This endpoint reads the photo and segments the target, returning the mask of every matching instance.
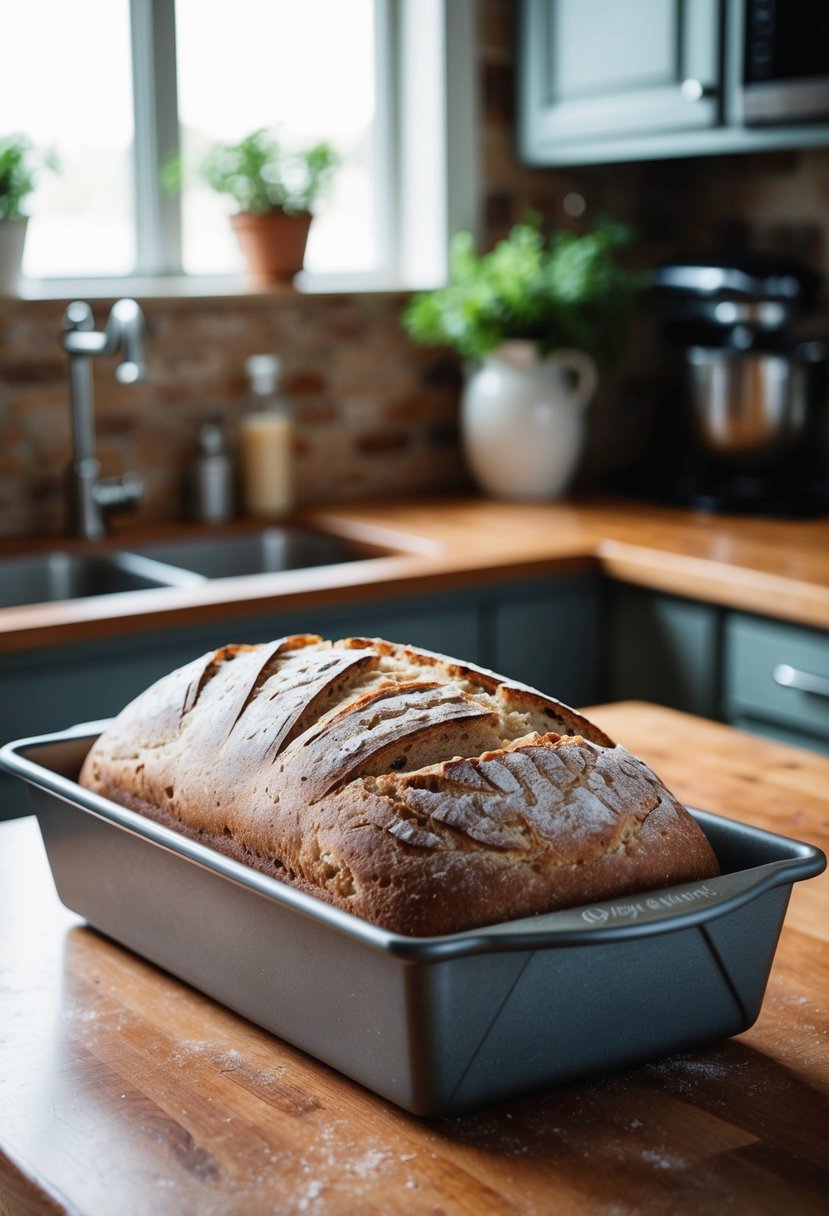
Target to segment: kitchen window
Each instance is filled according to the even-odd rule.
[[[198,0],[26,0],[0,0],[0,133],[25,131],[38,146],[55,149],[61,171],[45,175],[31,202],[22,294],[55,296],[70,293],[245,291],[242,263],[229,228],[226,202],[188,171],[179,197],[164,191],[162,169],[176,154],[193,167],[211,141],[236,139],[259,126],[273,126],[286,143],[301,146],[328,139],[342,156],[342,167],[315,218],[300,283],[304,290],[415,287],[437,284],[444,277],[448,236],[456,227],[475,228],[476,182],[474,127],[474,0]]]
[[[129,157],[134,135],[130,58],[129,0],[83,0],[70,4],[52,0],[27,0],[25,4],[0,0],[0,136],[24,131],[39,148],[51,147],[60,155],[61,173],[45,175],[29,206],[33,213],[27,236],[24,271],[30,275],[67,276],[90,274],[126,275],[135,268],[137,256]]]

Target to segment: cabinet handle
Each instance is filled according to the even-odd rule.
[[[824,676],[800,670],[788,664],[779,664],[772,670],[772,677],[775,683],[783,687],[791,688],[820,696],[829,699],[829,678]]]
[[[700,80],[693,78],[687,78],[682,83],[680,87],[681,94],[684,99],[691,102],[697,102],[717,95],[717,89],[713,86],[703,84]]]

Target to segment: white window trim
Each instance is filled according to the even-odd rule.
[[[161,170],[179,154],[175,0],[130,0],[130,20],[133,72],[133,95],[135,134],[133,163],[135,178],[133,190],[136,231],[136,277],[149,276],[181,275],[181,212],[178,198],[161,189]]]
[[[430,288],[446,280],[449,237],[461,228],[479,234],[479,176],[476,53],[476,0],[375,0],[378,44],[379,88],[378,154],[387,164],[378,211],[385,218],[380,242],[386,253],[384,270],[375,274],[300,274],[295,285],[302,293],[379,292]],[[181,237],[179,200],[164,193],[160,184],[160,168],[178,152],[174,0],[130,0],[136,137],[134,158],[137,272],[130,276],[24,280],[21,291],[23,298],[110,298],[122,295],[199,297],[262,294],[239,275],[184,275],[180,269]]]

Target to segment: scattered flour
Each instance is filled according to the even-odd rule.
[[[683,1159],[669,1154],[662,1154],[652,1150],[644,1150],[641,1155],[643,1160],[649,1164],[661,1170],[668,1170],[677,1169],[686,1170],[689,1164]]]
[[[390,1155],[385,1149],[370,1149],[362,1157],[351,1162],[348,1167],[351,1172],[362,1178],[368,1178],[387,1162]]]
[[[324,1184],[321,1180],[315,1179],[308,1182],[304,1195],[300,1196],[297,1205],[298,1211],[307,1211],[310,1204],[319,1198],[324,1189]]]

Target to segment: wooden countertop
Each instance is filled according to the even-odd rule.
[[[471,497],[345,505],[303,514],[301,522],[353,540],[364,547],[366,560],[307,570],[216,581],[194,588],[157,589],[0,610],[0,651],[35,648],[100,637],[282,610],[293,610],[460,587],[476,581],[508,580],[589,567],[618,580],[829,630],[829,518],[800,521],[722,516],[618,501],[565,501],[549,504],[503,503]],[[124,527],[111,543],[122,548],[179,535],[182,528],[170,526],[150,530]],[[53,538],[24,545],[30,551],[61,547]],[[0,545],[0,555],[21,549],[21,542]]]
[[[362,1213],[524,1216],[672,1216],[731,1213],[737,1216],[823,1216],[829,1207],[829,876],[796,883],[758,1022],[738,1038],[451,1119],[424,1121],[407,1115],[89,930],[58,903],[33,819],[0,825],[0,1213],[183,1216]],[[660,708],[630,703],[588,711],[617,739],[647,759],[684,801],[829,848],[829,759]]]

